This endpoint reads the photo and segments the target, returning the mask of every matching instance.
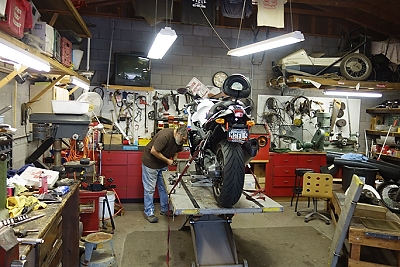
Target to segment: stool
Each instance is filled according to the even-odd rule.
[[[100,232],[88,234],[85,240],[85,253],[82,255],[80,267],[84,267],[88,266],[93,267],[101,267],[105,266],[112,267],[117,267],[117,263],[115,257],[112,240],[112,235],[108,233]],[[106,249],[97,249],[98,244],[109,242],[111,254],[107,253]]]
[[[292,195],[290,207],[291,206],[293,205],[293,200],[295,196],[296,195],[297,195],[295,207],[295,212],[297,212],[298,202],[300,194],[301,196],[302,190],[302,177],[303,177],[305,173],[313,173],[314,171],[313,169],[305,168],[296,168],[295,171],[295,181],[294,186],[292,190],[293,194]],[[310,205],[310,200],[308,197],[308,208]]]

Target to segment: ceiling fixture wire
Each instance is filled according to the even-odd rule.
[[[207,21],[214,32],[221,41],[229,51],[230,49],[227,44],[223,41],[219,34],[218,34],[213,26],[205,14],[203,10],[204,9],[200,7],[200,9],[203,15]]]

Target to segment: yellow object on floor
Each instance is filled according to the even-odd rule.
[[[40,208],[46,208],[47,204],[43,202],[40,202],[36,197],[32,196],[15,196],[7,198],[6,208],[9,210],[9,214],[10,218],[16,217],[17,216],[21,214],[24,208],[25,207],[29,207],[34,204],[33,210],[37,210]]]

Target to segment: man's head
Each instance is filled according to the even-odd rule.
[[[187,138],[188,134],[187,127],[186,125],[180,125],[175,131],[174,138],[175,136],[175,141],[177,145],[182,145],[187,142]]]

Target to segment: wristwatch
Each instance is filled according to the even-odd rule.
[[[226,73],[222,71],[219,71],[215,73],[212,78],[213,85],[219,88],[221,88],[222,87],[225,80],[228,76],[227,73]]]

